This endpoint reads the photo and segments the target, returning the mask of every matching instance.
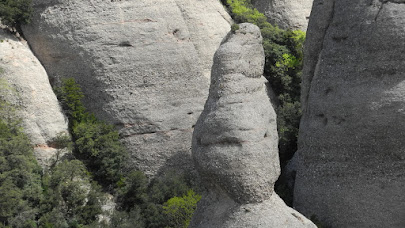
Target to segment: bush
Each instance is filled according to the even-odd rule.
[[[169,214],[165,212],[164,205],[171,199],[177,197],[181,198],[183,196],[186,198],[182,199],[187,201],[187,206],[192,204],[189,201],[188,191],[192,191],[192,197],[198,197],[191,189],[185,176],[169,170],[166,174],[152,180],[148,186],[148,181],[145,175],[142,172],[134,171],[126,175],[118,183],[119,188],[118,193],[117,208],[119,211],[113,216],[119,216],[115,219],[122,219],[124,222],[133,219],[137,222],[133,224],[142,224],[146,227],[150,228],[173,227],[178,227],[175,222],[188,223],[194,210],[195,206],[182,212],[187,213],[187,216],[173,218],[172,210]],[[137,217],[135,218],[131,218],[131,214]]]
[[[40,225],[46,227],[75,227],[74,224],[79,225],[87,225],[96,222],[98,215],[102,213],[101,206],[103,199],[100,187],[95,183],[91,183],[91,181],[85,166],[81,161],[77,160],[66,161],[66,160],[56,165],[50,172],[44,174],[43,181],[44,193],[45,197],[41,203],[41,212]]]
[[[27,136],[22,131],[19,119],[15,117],[15,107],[4,100],[2,92],[7,91],[12,92],[11,88],[7,86],[6,82],[0,80],[0,223],[6,226],[19,227],[35,227],[35,217],[37,212],[37,208],[41,199],[41,175],[42,169],[37,163],[33,154],[33,149]]]
[[[78,158],[82,159],[93,174],[95,179],[106,186],[110,185],[111,187],[115,187],[115,184],[119,181],[122,176],[123,163],[128,155],[127,152],[119,140],[119,135],[113,126],[100,121],[86,121],[78,124],[73,127],[73,135],[75,139],[75,152]]]
[[[107,189],[115,188],[116,183],[122,178],[122,170],[128,154],[125,148],[119,140],[119,135],[114,126],[101,121],[97,120],[95,116],[87,111],[82,102],[84,96],[80,87],[73,78],[62,79],[62,85],[54,90],[55,91],[70,122],[69,126],[74,140],[74,154],[85,163],[87,167],[93,174],[95,179]]]
[[[0,0],[0,18],[2,23],[9,26],[16,27],[22,24],[25,24],[30,22],[31,15],[32,13],[31,0]]]
[[[193,214],[196,209],[198,203],[201,198],[201,196],[197,194],[192,190],[189,190],[186,195],[184,195],[181,197],[174,197],[168,200],[163,206],[164,212],[168,217],[169,223],[166,227],[181,228],[187,228],[191,220]]]

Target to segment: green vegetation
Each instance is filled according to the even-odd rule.
[[[303,63],[303,44],[305,40],[305,33],[300,31],[283,30],[268,23],[265,15],[253,8],[250,0],[221,0],[228,7],[235,22],[238,23],[248,22],[257,25],[261,30],[263,38],[263,45],[265,52],[265,64],[264,75],[269,82],[278,99],[277,116],[277,121],[279,137],[279,146],[281,166],[283,168],[288,160],[290,160],[297,149],[297,142],[299,123],[301,115],[300,102],[300,92],[301,74]],[[278,192],[287,202],[291,202],[292,196],[287,187],[279,185],[285,185],[280,180],[276,185],[276,190],[288,191],[284,193]]]
[[[152,228],[169,227],[178,227],[174,223],[173,216],[166,214],[163,206],[166,202],[174,197],[186,197],[183,206],[187,206],[187,211],[182,212],[189,216],[195,209],[200,196],[192,192],[194,201],[189,200],[187,193],[192,190],[185,176],[173,172],[169,172],[149,182],[145,175],[139,171],[123,171],[132,169],[124,164],[128,157],[128,153],[119,140],[119,135],[113,126],[97,120],[95,116],[87,111],[82,102],[84,96],[80,88],[73,78],[62,80],[61,86],[55,90],[70,121],[70,127],[74,143],[74,155],[82,161],[90,172],[91,176],[106,189],[117,196],[117,210],[112,216],[110,224],[104,224],[105,227],[148,227]],[[70,210],[72,215],[64,221],[76,221],[82,224],[90,224],[100,211],[92,212],[84,208],[77,208],[78,212]],[[82,196],[78,187],[76,191],[72,192],[72,198],[81,202]],[[176,222],[188,223],[191,217],[184,216],[176,218]],[[80,179],[84,179],[84,172],[81,172]],[[94,207],[99,207],[95,200]],[[76,206],[81,203],[71,202]],[[75,181],[71,184],[79,186]],[[66,177],[68,173],[61,175]]]
[[[163,206],[164,212],[168,217],[169,222],[169,227],[182,228],[187,228],[191,220],[193,214],[196,208],[196,205],[201,198],[201,196],[197,194],[192,190],[188,190],[187,195],[183,195],[182,197],[174,197],[168,200]]]
[[[177,224],[188,224],[199,200],[201,196],[194,193],[190,186],[191,185],[185,176],[171,171],[168,172],[164,175],[154,179],[148,184],[145,176],[140,171],[135,171],[122,180],[120,190],[118,196],[118,209],[121,210],[113,215],[114,221],[119,220],[122,224],[126,224],[130,227],[130,222],[133,224],[143,224],[139,227],[157,228],[166,227],[182,227]],[[165,206],[170,206],[170,210],[165,208]],[[178,203],[182,200],[181,204]]]
[[[69,161],[65,160],[56,165],[51,171],[46,173],[43,177],[43,192],[44,196],[40,206],[42,216],[39,221],[40,227],[75,227],[92,224],[97,222],[98,215],[102,214],[101,205],[103,199],[103,195],[100,188],[96,183],[92,183],[84,164],[78,160],[73,160]]]
[[[93,175],[95,180],[101,184],[107,189],[111,190],[115,188],[118,181],[122,179],[123,173],[124,162],[129,155],[119,140],[119,135],[114,126],[101,121],[97,120],[95,116],[87,111],[82,102],[84,96],[80,88],[73,78],[69,78],[62,81],[62,86],[55,90],[60,101],[70,121],[70,127],[74,143],[74,153],[76,157],[83,161],[86,166]]]
[[[31,16],[32,12],[31,4],[31,0],[0,0],[0,18],[2,23],[9,26],[14,27],[18,27],[19,25],[29,23],[30,21]]]
[[[41,169],[38,165],[33,155],[33,149],[30,144],[29,139],[22,133],[19,119],[15,117],[15,107],[11,104],[5,101],[5,95],[16,93],[7,84],[4,80],[0,80],[0,227],[35,227],[35,219],[37,211],[36,205],[38,205],[41,199]]]
[[[19,121],[6,116],[1,116],[0,121],[0,210],[0,227],[9,225],[13,227],[35,227],[35,218],[37,211],[36,207],[39,203],[41,199],[41,169],[38,165],[33,155],[33,150],[27,137],[22,133]],[[9,105],[2,100],[0,108],[3,114],[3,109],[7,109]]]
[[[128,155],[125,149],[119,142],[119,136],[112,126],[96,119],[94,115],[86,111],[82,102],[83,95],[79,86],[71,79],[66,79],[57,90],[58,95],[70,119],[73,142],[67,134],[60,134],[52,140],[52,145],[60,151],[66,148],[73,148],[75,156],[60,158],[59,155],[48,170],[43,171],[36,161],[28,138],[22,132],[19,119],[15,118],[15,111],[18,107],[13,106],[5,101],[5,95],[9,94],[18,95],[5,81],[0,80],[0,228],[93,228],[97,227],[142,228],[181,227],[189,223],[198,201],[201,197],[192,190],[186,176],[173,172],[167,172],[159,177],[149,181],[141,171],[123,171],[131,168],[124,168],[124,161]],[[99,222],[99,218],[102,213],[102,205],[105,201],[105,194],[95,179],[103,185],[104,189],[115,194],[117,201],[116,209],[108,225],[105,221]]]
[[[47,227],[77,227],[95,223],[101,210],[102,193],[96,183],[92,183],[83,164],[77,160],[67,160],[57,163],[44,173],[33,155],[33,149],[27,136],[22,132],[21,121],[17,118],[15,111],[20,108],[5,101],[5,96],[11,94],[15,97],[19,95],[1,79],[0,84],[0,227],[26,228]],[[57,148],[63,148],[69,146],[70,137],[61,133],[53,142]]]

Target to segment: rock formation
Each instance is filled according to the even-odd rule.
[[[307,35],[305,55],[302,102],[304,106],[299,135],[298,166],[295,188],[294,201],[295,208],[307,216],[316,215],[323,223],[332,227],[405,227],[405,143],[404,139],[405,121],[405,8],[405,0],[378,0],[315,0]]]
[[[264,64],[264,53],[262,45],[262,39],[259,28],[251,24],[240,24],[240,29],[228,37],[215,54],[209,95],[202,113],[195,127],[192,147],[194,160],[198,171],[208,191],[199,204],[190,227],[232,228],[245,227],[316,227],[311,222],[294,210],[286,206],[274,191],[273,186],[279,175],[280,171],[278,153],[278,138],[276,126],[276,114],[270,102],[265,84],[265,80],[262,76]]]
[[[214,53],[229,30],[231,19],[218,0],[116,0],[112,1],[98,0],[33,0],[34,14],[31,24],[23,28],[24,34],[34,51],[45,67],[51,78],[74,77],[84,90],[86,106],[100,118],[116,125],[124,141],[131,153],[134,166],[152,176],[163,166],[185,167],[191,165],[190,146],[193,127],[203,107],[209,85],[209,75]]]
[[[67,133],[67,121],[61,111],[61,109],[49,83],[47,74],[38,60],[33,54],[26,43],[20,41],[15,37],[0,29],[0,79],[4,81],[12,89],[7,91],[2,91],[3,99],[16,106],[16,113],[18,118],[21,118],[24,132],[28,135],[32,143],[35,147],[35,155],[40,164],[44,167],[49,165],[50,160],[55,157],[57,150],[52,144],[53,139],[60,133]]]
[[[305,31],[307,30],[308,21],[311,11],[313,0],[254,0],[254,5],[259,11],[263,13],[267,16],[270,23],[277,25],[281,28],[286,29],[299,29]]]

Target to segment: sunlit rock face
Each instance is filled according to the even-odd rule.
[[[154,175],[163,167],[191,167],[190,145],[193,127],[203,108],[208,92],[210,72],[213,55],[230,28],[231,19],[218,0],[122,0],[118,1],[92,0],[33,0],[34,16],[31,23],[23,28],[24,34],[35,53],[44,65],[51,78],[74,77],[81,86],[86,97],[84,101],[86,106],[100,118],[116,125],[131,154],[131,161],[134,167],[142,170],[148,175]]]
[[[349,0],[329,1],[315,0],[309,25],[306,44],[302,94],[303,114],[300,127],[297,157],[299,163],[295,186],[294,207],[307,216],[316,215],[323,224],[333,227],[405,227],[405,197],[403,193],[405,188],[405,143],[404,139],[405,121],[405,55],[405,1]]]
[[[67,118],[66,120],[59,104],[49,82],[47,73],[41,64],[31,51],[26,42],[20,40],[7,32],[0,29],[0,99],[4,100],[9,103],[15,108],[15,113],[10,110],[10,115],[14,115],[21,120],[22,128],[29,138],[34,147],[35,156],[42,167],[46,168],[56,159],[58,150],[55,146],[53,142],[56,137],[61,134],[68,134]]]
[[[205,186],[208,190],[199,204],[190,227],[211,227],[215,228],[256,227],[316,227],[311,222],[294,210],[286,206],[274,191],[274,184],[280,173],[278,150],[278,139],[276,123],[276,115],[269,98],[267,88],[266,81],[262,75],[264,66],[264,53],[262,45],[262,38],[258,27],[251,24],[240,24],[239,29],[228,37],[215,54],[209,95],[202,113],[195,127],[192,148],[194,161]]]

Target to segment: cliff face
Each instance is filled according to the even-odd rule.
[[[264,76],[262,76],[264,64],[264,53],[262,45],[262,39],[259,28],[251,24],[240,24],[240,28],[235,34],[231,34],[215,53],[213,65],[210,92],[203,111],[195,127],[192,147],[194,161],[208,191],[204,196],[197,209],[191,227],[233,228],[238,227],[316,227],[311,222],[294,210],[286,206],[274,191],[273,187],[280,173],[278,153],[278,139],[276,125],[276,115],[267,93]]]
[[[405,6],[404,1],[354,0],[345,0],[333,1],[315,0],[307,35],[306,54],[303,83],[303,95],[304,113],[300,127],[298,156],[299,166],[296,179],[294,199],[294,206],[308,216],[315,215],[326,224],[336,227],[404,227],[405,197],[403,193],[405,188],[404,161],[405,97],[405,56]]]
[[[6,85],[10,87],[10,90],[3,90],[1,94],[6,101],[12,104],[16,107],[16,114],[19,119],[21,117],[23,130],[27,134],[35,148],[35,155],[39,163],[44,167],[49,166],[50,159],[54,159],[57,151],[52,144],[53,139],[60,133],[67,133],[67,121],[62,113],[61,109],[49,83],[48,76],[44,69],[38,60],[33,54],[26,43],[20,41],[16,38],[0,29],[0,79],[4,80]]]
[[[52,79],[63,77],[74,77],[84,90],[86,106],[99,117],[117,125],[125,143],[131,152],[134,165],[152,176],[163,166],[187,166],[191,165],[190,156],[191,133],[207,96],[209,77],[213,54],[229,30],[231,19],[218,0],[199,1],[195,0],[129,0],[115,1],[93,0],[88,1],[74,0],[33,0],[35,14],[31,24],[23,28],[24,33],[33,50],[44,65]]]
[[[254,5],[258,10],[266,15],[270,23],[277,25],[281,28],[286,29],[299,29],[305,31],[307,30],[308,21],[312,6],[313,0],[255,0]]]

